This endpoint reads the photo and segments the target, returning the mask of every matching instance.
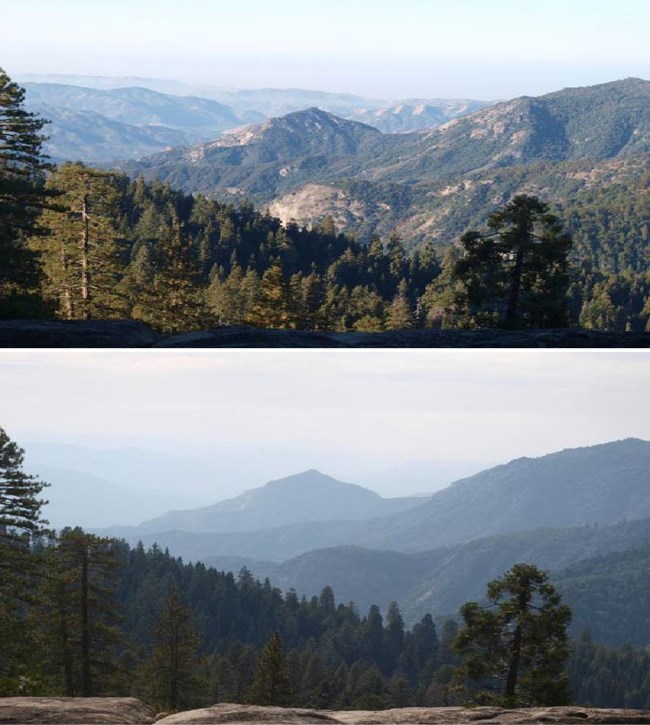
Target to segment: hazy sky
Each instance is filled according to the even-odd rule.
[[[152,446],[178,452],[214,446],[248,447],[251,456],[271,447],[312,450],[318,453],[318,464],[351,455],[389,464],[410,459],[502,461],[525,455],[534,456],[565,448],[630,437],[650,438],[650,369],[647,352],[474,350],[318,351],[265,350],[193,351],[52,351],[0,350],[0,398],[2,402],[2,425],[17,442],[36,440]],[[328,472],[345,475],[336,465]]]
[[[469,97],[489,99],[538,94],[568,86],[585,85],[631,76],[650,78],[647,30],[650,25],[650,3],[646,0],[435,0],[253,0],[242,2],[219,0],[0,0],[4,28],[0,64],[11,73],[68,73],[162,77],[240,87],[297,87],[350,92],[384,98],[425,97]]]

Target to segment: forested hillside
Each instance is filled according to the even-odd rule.
[[[453,614],[464,601],[481,598],[487,582],[520,561],[526,561],[551,571],[560,591],[574,610],[574,634],[588,627],[596,640],[614,645],[631,644],[642,646],[650,640],[650,627],[644,615],[645,609],[636,603],[645,599],[642,592],[647,586],[646,575],[641,572],[647,557],[643,552],[650,524],[649,519],[610,526],[586,526],[570,529],[540,529],[507,536],[485,537],[469,543],[412,553],[344,546],[314,550],[280,563],[206,554],[201,560],[216,568],[239,568],[245,564],[258,578],[269,577],[274,584],[285,590],[292,588],[308,597],[318,593],[327,582],[344,601],[354,600],[362,610],[375,603],[384,609],[393,598],[399,601],[405,621],[411,625],[426,613]],[[173,551],[182,551],[182,542],[164,535],[159,540],[169,543]],[[602,595],[608,605],[600,607],[598,597]],[[614,608],[618,612],[614,623],[609,619]],[[622,567],[616,567],[619,555]]]

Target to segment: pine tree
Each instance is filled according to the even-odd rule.
[[[113,660],[114,649],[121,641],[117,600],[117,570],[123,562],[123,550],[118,542],[86,533],[79,528],[67,529],[61,532],[57,541],[44,553],[48,571],[40,591],[45,613],[40,622],[45,642],[46,669],[63,682],[65,695],[86,697],[110,691],[111,680],[116,674],[116,666]]]
[[[6,72],[0,67],[0,316],[16,315],[19,310],[11,303],[17,297],[34,288],[38,280],[38,264],[37,255],[27,248],[26,240],[35,233],[38,218],[47,198],[47,194],[44,190],[44,174],[50,168],[41,150],[45,137],[40,133],[46,122],[24,109],[25,91],[10,79]]]
[[[259,280],[254,271],[249,271],[245,276],[239,265],[234,265],[225,281],[219,274],[215,274],[206,293],[206,305],[211,316],[217,325],[240,325],[244,323],[257,296],[259,287]]]
[[[405,634],[404,629],[404,621],[397,602],[394,601],[390,603],[387,615],[387,624],[384,636],[384,646],[386,654],[387,666],[388,673],[393,673],[396,669],[399,661],[404,649]]]
[[[197,668],[200,659],[199,655],[200,639],[194,626],[192,610],[182,602],[179,592],[176,587],[172,586],[160,609],[153,631],[154,650],[145,671],[145,678],[149,696],[154,703],[161,708],[174,711],[190,706],[197,687]]]
[[[489,583],[487,588],[488,608],[481,607],[477,602],[468,602],[460,608],[464,624],[456,639],[455,648],[464,658],[462,674],[480,686],[479,697],[512,706],[559,705],[568,703],[568,684],[563,669],[568,653],[566,641],[566,629],[571,617],[570,609],[560,603],[560,597],[548,580],[547,574],[531,565],[517,564],[501,578]]]
[[[202,329],[208,316],[205,307],[205,290],[200,287],[198,270],[193,256],[188,237],[180,221],[176,218],[172,227],[162,231],[158,241],[156,269],[151,285],[146,289],[139,291],[138,317],[143,321],[164,332],[173,334]]]
[[[327,673],[320,655],[312,652],[307,655],[306,662],[302,668],[301,689],[301,705],[311,708],[319,708],[326,707],[329,703],[331,695]]]
[[[387,311],[385,328],[388,330],[405,330],[413,328],[415,322],[413,312],[407,296],[405,284],[401,284]]]
[[[78,163],[66,163],[48,178],[47,188],[57,195],[56,205],[44,212],[40,221],[50,234],[46,238],[36,237],[31,240],[31,247],[40,253],[44,272],[43,290],[45,297],[58,301],[59,315],[67,320],[122,317],[126,306],[115,292],[124,270],[121,258],[120,241],[116,220],[121,192],[118,178],[113,174],[92,169]]]
[[[24,669],[32,646],[32,634],[25,618],[25,606],[30,601],[34,575],[40,574],[39,561],[33,552],[33,543],[45,534],[44,527],[47,522],[41,518],[41,508],[45,502],[38,497],[48,484],[23,471],[24,451],[11,440],[4,430],[0,428],[0,694],[12,693],[17,678]]]
[[[455,273],[455,267],[460,257],[460,250],[453,245],[445,253],[440,274],[426,287],[422,296],[419,301],[425,315],[424,324],[428,327],[436,329],[459,328],[467,326],[470,320],[466,286],[458,279]]]
[[[282,263],[277,258],[263,274],[258,294],[248,313],[246,323],[261,328],[289,329],[295,327],[296,316],[293,309],[289,286],[285,278]]]
[[[365,657],[369,660],[378,664],[380,668],[384,671],[386,662],[385,641],[384,636],[383,619],[378,605],[371,605],[368,615],[364,620],[361,627],[362,633],[362,646]]]
[[[276,631],[272,636],[263,649],[258,660],[253,683],[247,694],[247,701],[252,704],[265,705],[288,706],[292,704],[293,697],[292,686],[289,675],[286,657],[280,636]]]
[[[507,326],[544,327],[562,326],[567,323],[568,257],[572,244],[571,236],[563,231],[559,219],[548,212],[548,206],[535,197],[520,195],[488,219],[488,232],[468,231],[460,240],[466,254],[455,264],[454,277],[464,284],[471,314],[481,324],[503,323]]]

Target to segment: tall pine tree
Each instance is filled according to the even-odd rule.
[[[26,605],[30,602],[33,580],[40,570],[38,558],[33,553],[33,542],[43,536],[46,522],[41,518],[41,508],[45,502],[39,496],[47,484],[23,470],[24,452],[0,427],[0,694],[8,694],[13,691],[17,678],[23,671],[33,643],[29,626],[25,617]]]
[[[37,255],[27,247],[26,240],[35,233],[37,221],[47,197],[44,187],[44,173],[50,168],[42,151],[42,146],[45,139],[41,132],[46,121],[24,109],[25,91],[19,85],[12,81],[4,70],[0,68],[0,316],[6,317],[21,314],[20,298],[35,288],[38,280],[38,264]]]
[[[456,639],[455,648],[464,658],[462,671],[469,680],[479,687],[479,697],[511,706],[562,705],[568,702],[568,682],[563,670],[568,651],[566,640],[566,628],[571,618],[570,608],[561,604],[560,596],[549,582],[546,573],[531,565],[517,564],[502,577],[487,584],[487,595],[490,605],[486,608],[475,602],[467,602],[461,609],[464,625]]]
[[[50,232],[46,238],[36,237],[30,245],[40,253],[44,271],[43,289],[45,296],[57,301],[60,316],[69,320],[103,319],[123,316],[124,305],[115,290],[125,267],[121,255],[121,243],[117,225],[120,197],[120,182],[114,174],[95,170],[78,163],[68,163],[60,167],[48,180],[48,189],[57,194],[56,205],[44,212],[41,224]]]

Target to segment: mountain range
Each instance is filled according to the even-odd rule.
[[[381,550],[412,552],[469,542],[486,536],[512,534],[545,527],[566,528],[617,523],[622,521],[650,518],[650,443],[635,438],[592,447],[568,450],[533,459],[521,458],[458,481],[428,498],[396,501],[405,509],[397,512],[343,518],[332,514],[335,507],[331,499],[338,497],[347,502],[351,491],[360,496],[356,489],[314,472],[284,479],[215,507],[161,517],[131,529],[109,529],[106,533],[125,535],[134,543],[140,538],[147,543],[157,542],[187,558],[200,559],[215,554],[281,562],[317,549],[335,546],[352,545]],[[312,510],[322,510],[323,517],[298,520],[285,524],[276,518],[278,506],[269,507],[269,502],[281,496],[282,506],[291,507],[296,497],[296,485],[308,488],[304,495]],[[256,497],[255,517],[266,522],[264,526],[244,530],[220,514],[239,505]],[[364,500],[375,500],[364,493]],[[297,505],[304,512],[304,502]]]
[[[650,156],[650,82],[632,78],[585,88],[570,88],[535,98],[523,97],[489,106],[426,131],[398,134],[377,133],[377,129],[313,108],[277,118],[228,137],[192,147],[172,149],[120,167],[129,174],[159,178],[190,191],[231,200],[248,198],[282,219],[311,224],[331,215],[338,227],[366,237],[375,232],[385,235],[395,229],[412,245],[427,239],[448,244],[469,226],[482,223],[497,205],[517,192],[536,193],[551,201],[579,207],[581,196],[622,184],[633,185],[645,176]],[[372,113],[362,115],[369,122]]]
[[[364,121],[385,132],[404,132],[436,126],[489,104],[483,102],[467,100],[426,99],[391,103],[361,98],[356,96],[295,89],[269,89],[230,91],[148,79],[95,79],[91,77],[24,76],[27,107],[50,121],[46,150],[55,161],[80,160],[87,162],[107,162],[123,159],[137,159],[164,149],[213,140],[226,132],[314,106],[343,116]]]
[[[547,569],[577,613],[576,627],[589,625],[600,641],[650,643],[650,624],[640,626],[638,618],[616,592],[643,590],[650,537],[650,442],[628,439],[600,445],[566,450],[535,458],[520,458],[459,481],[427,498],[383,499],[358,486],[342,483],[315,471],[277,480],[227,501],[193,511],[172,512],[135,527],[103,529],[101,533],[122,536],[132,543],[159,544],[175,554],[232,572],[247,567],[258,578],[268,577],[273,585],[311,597],[329,584],[340,601],[355,601],[363,611],[374,602],[384,608],[397,599],[407,622],[414,622],[429,611],[439,615],[453,614],[463,601],[482,597],[487,582],[522,560]],[[609,627],[612,607],[618,612],[617,629]],[[609,592],[597,607],[594,603],[602,590]]]
[[[28,443],[26,465],[29,471],[52,484],[44,493],[48,502],[43,513],[55,528],[73,525],[92,527],[107,527],[117,524],[135,526],[174,509],[190,509],[230,499],[249,489],[270,472],[281,478],[291,466],[311,465],[325,457],[322,452],[301,448],[259,447],[253,457],[247,447],[211,445],[208,449],[189,451],[164,451],[134,446],[95,447],[33,441]],[[404,492],[403,481],[407,481],[411,494],[404,502],[421,502],[424,490],[431,493],[447,486],[452,481],[486,467],[478,462],[433,459],[381,461],[341,455],[337,466],[392,498],[383,498],[364,488],[370,514],[387,513],[385,506],[399,505],[399,494]],[[123,501],[129,499],[130,505],[125,509]]]

